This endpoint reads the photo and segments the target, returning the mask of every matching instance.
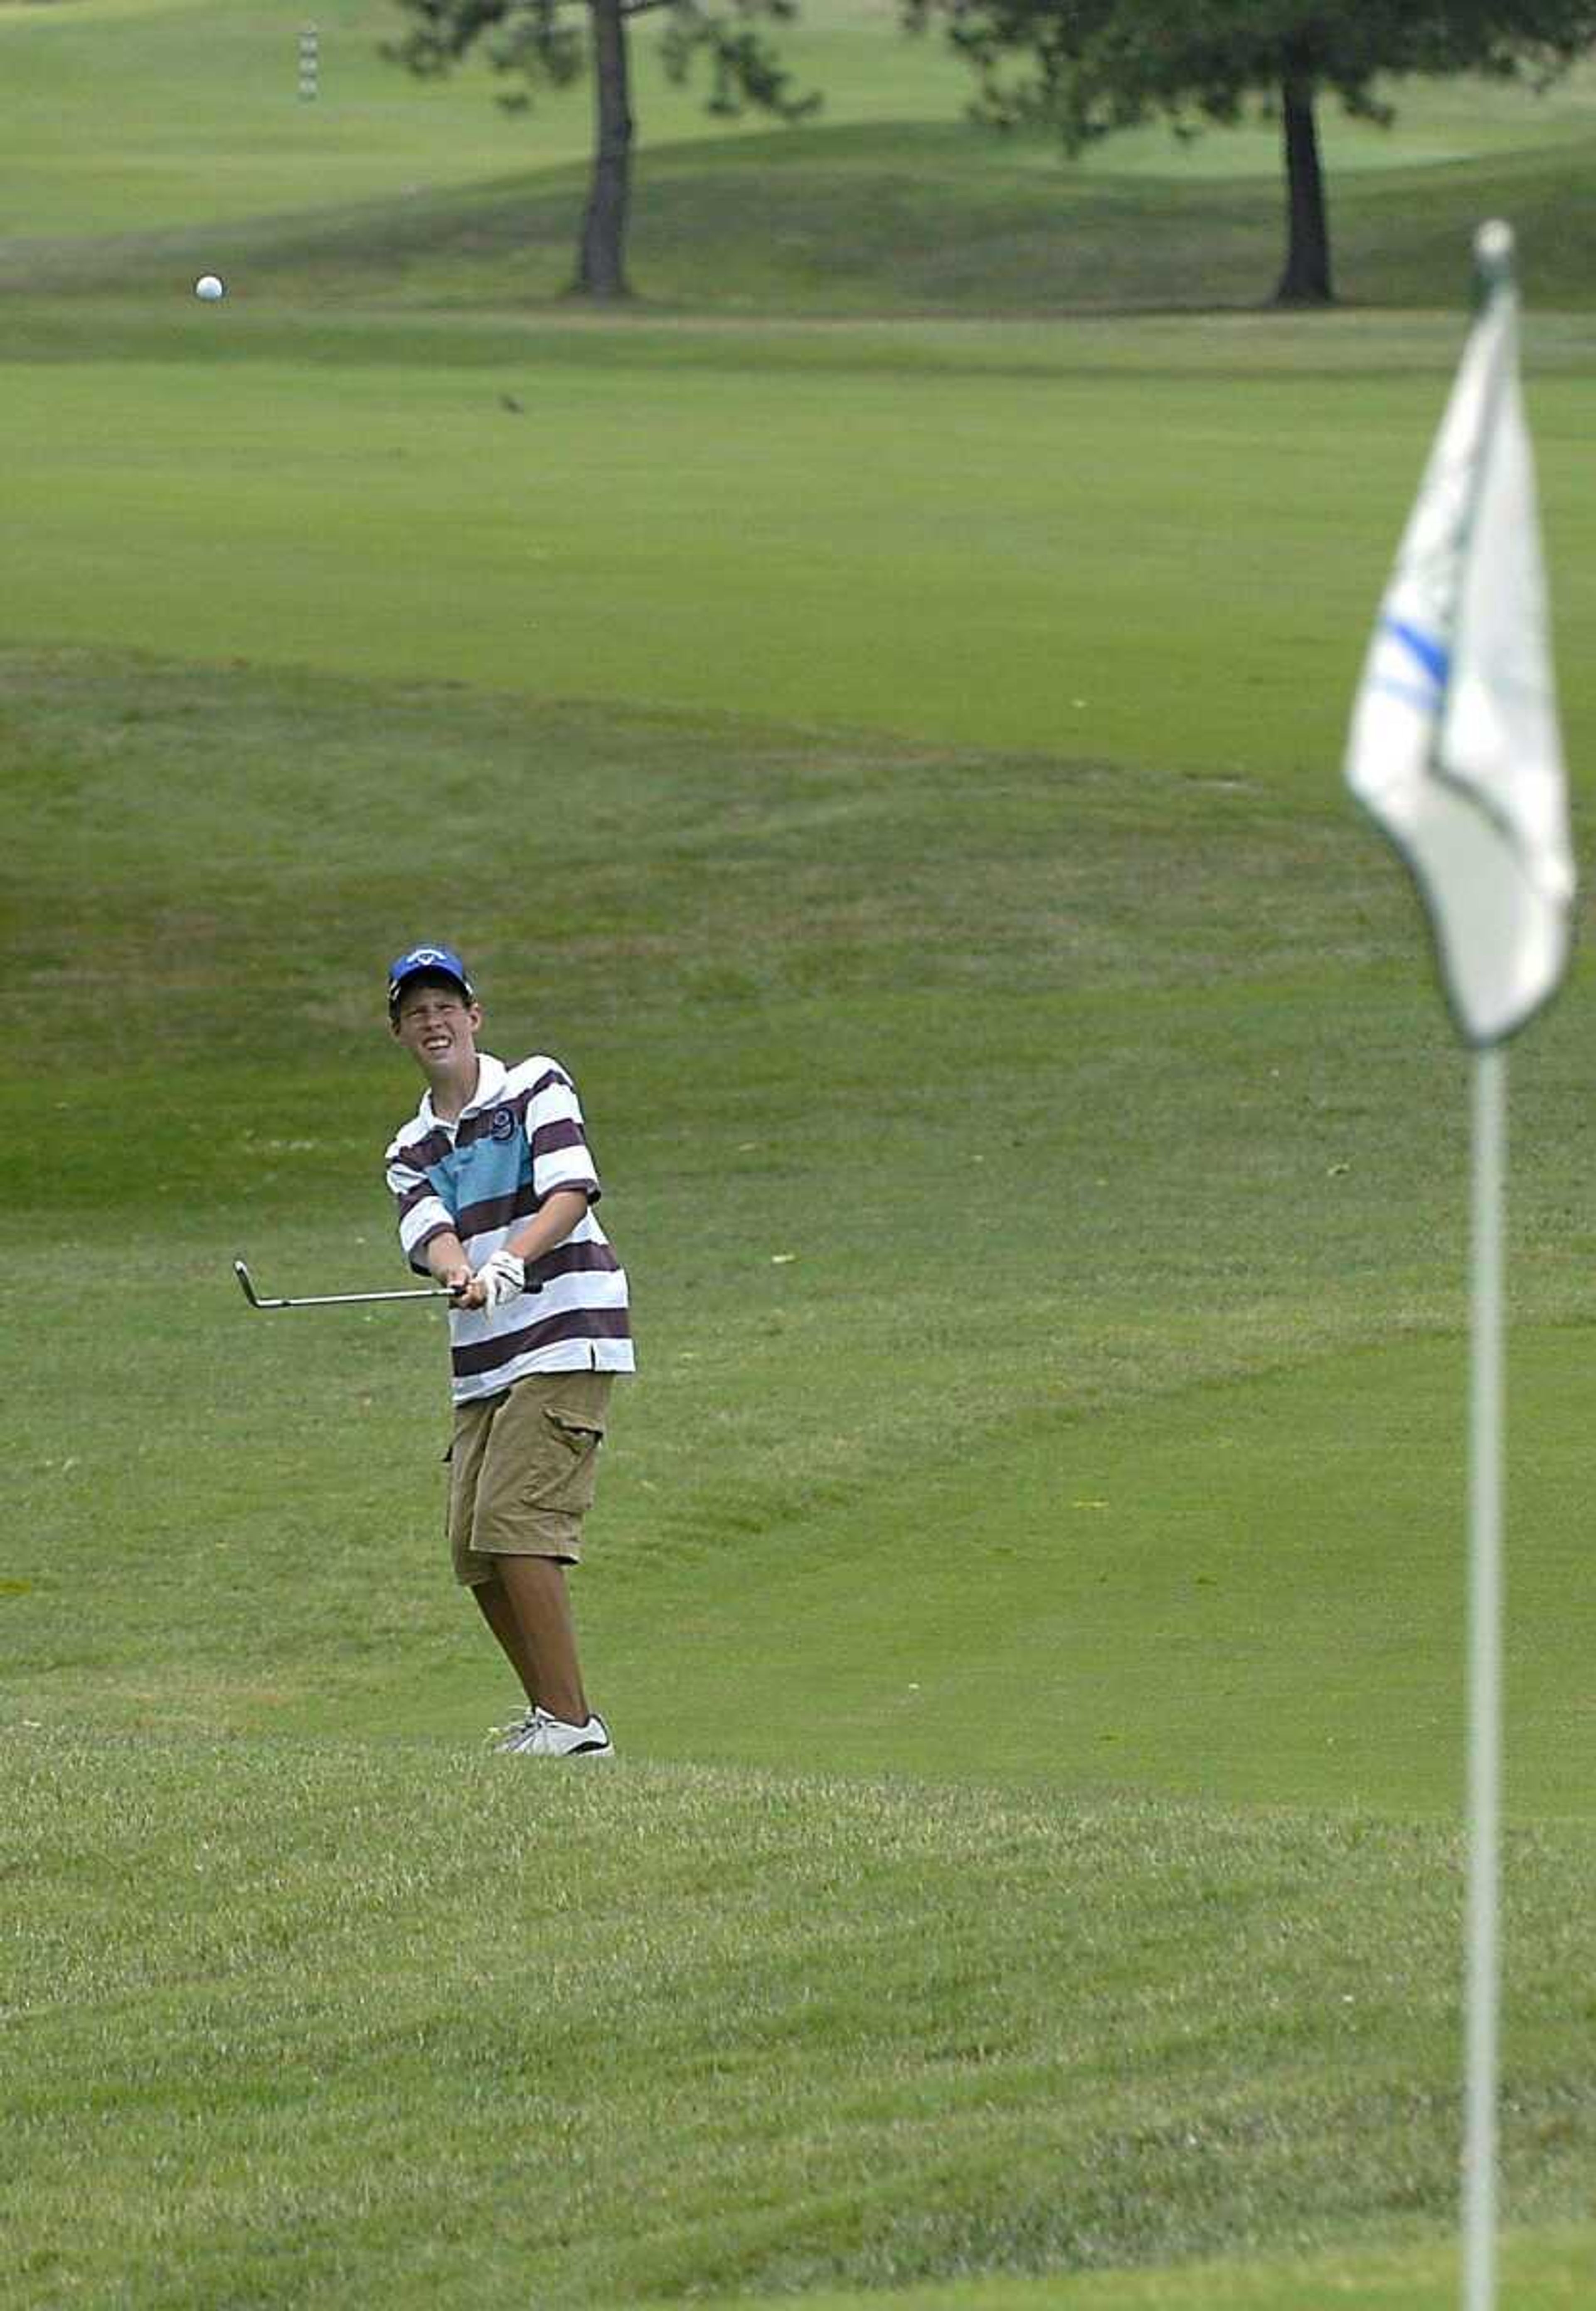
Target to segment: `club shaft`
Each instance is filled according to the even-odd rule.
[[[259,1294],[246,1262],[240,1259],[233,1262],[235,1275],[249,1304],[258,1311],[333,1305],[362,1304],[382,1302],[444,1299],[453,1300],[456,1296],[450,1287],[440,1286],[306,1296],[264,1296]],[[541,1291],[541,1284],[532,1283],[524,1287],[529,1295]]]
[[[260,1299],[255,1304],[263,1308],[291,1308],[451,1297],[448,1288],[440,1286],[336,1295]]]
[[[456,1299],[451,1285],[424,1285],[400,1292],[310,1292],[299,1299],[264,1299],[254,1286],[254,1278],[245,1260],[235,1260],[232,1270],[241,1292],[253,1308],[360,1308],[370,1301],[383,1299]],[[526,1292],[540,1292],[541,1283],[528,1283]]]
[[[449,1298],[453,1296],[448,1286],[439,1286],[346,1294],[291,1297],[261,1295],[258,1291],[246,1262],[239,1258],[233,1263],[235,1276],[248,1301],[255,1308],[264,1310],[335,1304],[355,1304],[376,1301]]]

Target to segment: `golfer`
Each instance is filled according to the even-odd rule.
[[[454,1422],[448,1527],[457,1579],[470,1591],[521,1682],[526,1714],[501,1731],[501,1749],[528,1756],[607,1757],[615,1753],[606,1722],[591,1711],[583,1685],[564,1567],[580,1560],[582,1521],[590,1504],[615,1374],[634,1369],[625,1276],[594,1213],[600,1190],[574,1084],[555,1060],[536,1055],[510,1068],[475,1044],[483,1016],[461,957],[445,946],[417,946],[390,966],[388,999],[391,1031],[428,1081],[419,1109],[387,1150],[387,1180],[397,1203],[399,1241],[413,1268],[449,1286]]]

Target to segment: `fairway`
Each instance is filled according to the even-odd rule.
[[[1347,714],[1377,599],[1461,344],[1470,222],[1501,207],[1526,246],[1527,375],[1581,854],[1596,727],[1587,71],[1545,99],[1450,83],[1405,91],[1391,135],[1325,118],[1348,306],[1312,317],[1263,310],[1279,249],[1272,130],[1111,141],[1080,165],[963,126],[964,68],[864,0],[806,8],[790,50],[830,100],[801,128],[710,119],[641,42],[635,308],[596,318],[561,300],[587,131],[579,92],[504,118],[481,66],[427,86],[380,63],[379,0],[323,10],[324,109],[292,100],[292,38],[241,0],[65,0],[0,8],[18,128],[0,160],[8,570],[0,628],[8,1137],[4,1380],[16,1446],[1,1572],[0,1862],[20,1895],[8,1984],[4,2311],[723,2304],[728,2311],[1383,2311],[1454,2303],[1461,2074],[1469,1086],[1405,878],[1341,791]],[[435,1309],[249,1310],[231,1261],[273,1295],[402,1286],[380,1153],[416,1092],[382,1008],[387,959],[421,937],[458,944],[483,990],[486,1050],[557,1054],[580,1084],[639,1335],[575,1591],[589,1681],[621,1754],[584,1778],[485,1748],[517,1697],[442,1549],[445,1349]],[[1588,957],[1512,1056],[1502,2311],[1584,2303],[1596,2269],[1596,1850],[1586,1428],[1596,1376]]]
[[[108,363],[85,344],[12,371],[8,396],[32,451],[12,487],[11,531],[30,578],[10,621],[14,637],[130,645],[216,660],[249,629],[251,659],[703,712],[727,711],[1319,787],[1337,754],[1368,606],[1458,344],[1455,321],[1145,323],[1075,332],[913,328],[815,333],[423,327],[370,332],[353,362],[344,329],[287,360],[280,323],[196,306],[170,317],[154,358]],[[1584,324],[1544,329],[1548,367],[1531,388],[1548,493],[1560,631],[1574,638],[1596,618],[1596,518],[1581,472],[1591,333]],[[1586,684],[1570,682],[1570,747],[1591,733]]]

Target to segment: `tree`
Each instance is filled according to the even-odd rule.
[[[713,114],[735,117],[750,105],[791,121],[818,108],[819,95],[798,96],[757,19],[791,20],[798,12],[794,0],[394,0],[411,25],[403,37],[384,46],[384,56],[424,77],[445,74],[479,43],[494,70],[521,83],[499,100],[510,109],[526,109],[537,89],[561,89],[573,83],[590,65],[596,90],[596,131],[590,186],[580,232],[573,292],[607,301],[629,295],[625,262],[634,126],[630,92],[629,25],[638,15],[667,12],[661,52],[670,78],[683,83],[701,56],[708,57],[712,80],[706,108]]]
[[[1254,107],[1280,118],[1286,192],[1286,252],[1274,299],[1280,304],[1324,304],[1332,301],[1330,235],[1317,126],[1317,99],[1328,92],[1353,116],[1388,124],[1395,113],[1378,85],[1390,77],[1472,72],[1546,86],[1596,40],[1596,0],[903,0],[905,22],[917,30],[937,16],[981,79],[975,117],[1000,128],[1042,120],[1058,128],[1067,152],[1161,114],[1181,136],[1193,134],[1203,120],[1232,125]]]

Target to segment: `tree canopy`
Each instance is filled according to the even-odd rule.
[[[1043,121],[1058,130],[1067,153],[1159,115],[1184,135],[1208,123],[1234,124],[1255,106],[1282,118],[1288,194],[1287,257],[1278,297],[1318,301],[1330,296],[1329,243],[1314,112],[1317,97],[1329,92],[1353,116],[1388,122],[1394,114],[1385,83],[1406,75],[1476,73],[1546,85],[1596,41],[1596,0],[905,0],[905,20],[916,28],[938,19],[979,79],[976,117],[1001,128]]]
[[[668,76],[682,83],[702,58],[711,76],[706,109],[725,117],[752,107],[787,119],[800,118],[819,106],[819,95],[798,93],[761,21],[789,21],[798,14],[798,0],[393,0],[408,28],[383,48],[387,57],[425,77],[445,74],[475,48],[509,83],[499,100],[510,109],[526,109],[536,91],[567,88],[591,67],[597,85],[596,129],[592,177],[581,230],[573,289],[599,298],[627,294],[624,250],[630,205],[632,118],[628,28],[634,17],[666,12],[661,53]]]

